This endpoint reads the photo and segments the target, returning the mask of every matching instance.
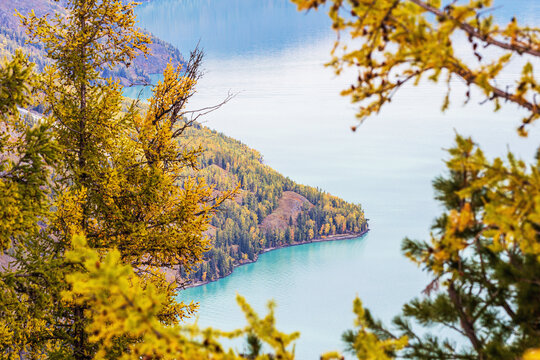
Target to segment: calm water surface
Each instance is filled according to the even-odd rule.
[[[444,148],[451,146],[455,131],[473,136],[491,156],[504,155],[508,147],[527,160],[532,158],[540,138],[538,126],[533,127],[528,140],[519,139],[514,130],[519,122],[521,112],[512,106],[493,115],[490,106],[481,106],[474,100],[464,108],[458,89],[454,98],[455,108],[443,115],[439,111],[445,87],[428,84],[405,89],[382,113],[363,124],[355,134],[348,129],[355,124],[354,109],[338,92],[348,84],[347,78],[337,78],[323,65],[328,59],[334,36],[324,13],[298,14],[293,5],[284,0],[155,0],[139,7],[137,12],[142,26],[178,47],[184,54],[199,42],[206,52],[205,75],[191,104],[193,108],[214,104],[224,98],[229,90],[238,93],[234,100],[206,118],[206,125],[232,136],[261,151],[266,163],[298,182],[320,187],[349,201],[362,203],[373,230],[364,238],[339,242],[313,244],[278,250],[262,255],[257,263],[238,268],[231,276],[207,285],[181,292],[180,299],[198,301],[201,306],[198,320],[200,325],[231,329],[245,325],[243,317],[235,302],[235,293],[242,294],[261,314],[268,299],[276,299],[278,328],[289,331],[299,330],[302,334],[296,349],[298,359],[316,359],[323,351],[342,348],[339,334],[353,325],[352,302],[356,294],[384,321],[389,321],[407,300],[419,295],[427,281],[424,274],[400,255],[400,244],[403,237],[426,238],[429,234],[429,226],[439,210],[432,198],[431,180],[443,171]],[[508,21],[514,12],[531,24],[537,24],[540,17],[540,1],[507,1],[496,12],[497,20]],[[512,70],[518,73],[520,58]],[[456,81],[456,90],[463,85]]]

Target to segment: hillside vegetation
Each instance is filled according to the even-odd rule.
[[[345,234],[352,237],[367,231],[368,225],[361,206],[357,204],[352,204],[313,187],[298,184],[263,163],[261,154],[236,140],[197,124],[186,131],[185,136],[181,141],[185,144],[201,145],[205,150],[200,159],[200,171],[196,174],[205,178],[208,183],[214,185],[216,192],[223,192],[241,186],[234,200],[226,201],[211,220],[211,227],[207,233],[213,238],[213,247],[205,256],[205,261],[195,273],[191,274],[191,279],[197,282],[211,281],[230,274],[234,266],[256,260],[258,255],[266,250]]]
[[[45,50],[42,44],[25,43],[28,39],[25,31],[16,15],[16,11],[23,15],[27,15],[33,10],[38,17],[52,16],[57,14],[66,15],[67,11],[62,5],[62,1],[58,2],[51,0],[9,0],[0,2],[0,58],[12,56],[17,49],[22,49],[25,54],[29,56],[30,61],[36,64],[38,69],[41,70],[52,62],[46,56]],[[184,62],[182,55],[174,46],[150,34],[152,43],[148,45],[151,53],[146,57],[141,54],[135,58],[129,67],[122,64],[115,65],[112,69],[106,68],[102,74],[105,78],[110,77],[119,81],[123,86],[150,83],[150,74],[162,73],[169,61],[175,64]]]

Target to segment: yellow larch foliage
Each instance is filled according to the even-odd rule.
[[[523,360],[540,360],[540,349],[534,349],[526,352],[523,357]]]
[[[328,4],[329,16],[338,35],[329,65],[339,74],[346,68],[352,67],[358,70],[357,81],[348,88],[343,90],[342,94],[350,97],[353,103],[359,103],[357,116],[362,121],[369,116],[379,112],[406,83],[418,85],[422,79],[448,84],[448,92],[442,102],[442,111],[449,109],[451,84],[454,78],[463,80],[467,84],[466,99],[470,99],[470,88],[477,88],[494,106],[496,112],[505,101],[515,103],[526,112],[519,133],[526,135],[526,126],[540,117],[540,108],[533,98],[539,95],[538,79],[534,75],[533,61],[525,62],[514,86],[503,88],[498,85],[498,81],[516,55],[540,56],[540,28],[519,25],[515,17],[505,26],[498,25],[491,12],[494,2],[490,0],[475,0],[447,3],[435,0],[293,0],[300,10],[316,9]],[[458,49],[460,37],[466,43]],[[498,52],[492,52],[490,48],[497,48]]]
[[[353,310],[356,316],[355,323],[356,328],[354,331],[354,340],[351,345],[357,358],[365,360],[390,360],[394,358],[397,352],[402,349],[408,344],[408,339],[406,335],[399,338],[379,339],[377,335],[369,330],[369,325],[366,319],[366,311],[363,306],[361,300],[357,297],[353,303]],[[344,358],[339,352],[333,351],[322,355],[321,359],[336,360],[340,360]]]
[[[73,236],[72,249],[66,253],[66,258],[75,264],[81,264],[81,270],[67,276],[66,280],[71,286],[69,290],[63,292],[61,300],[86,307],[86,316],[90,320],[86,328],[91,343],[98,348],[94,359],[106,359],[118,349],[119,344],[126,347],[119,355],[119,359],[138,359],[146,357],[165,359],[243,359],[231,350],[226,351],[218,341],[220,337],[234,338],[250,333],[256,335],[273,349],[277,358],[284,359],[294,359],[294,349],[289,349],[298,336],[298,332],[288,335],[275,330],[274,303],[269,304],[269,314],[263,318],[259,317],[240,295],[236,298],[246,316],[248,324],[245,328],[229,332],[223,332],[211,329],[199,329],[197,325],[169,326],[158,319],[164,308],[168,307],[168,297],[152,283],[144,283],[133,271],[133,267],[122,263],[119,250],[112,250],[102,257],[96,250],[89,248],[84,236]],[[261,354],[257,359],[269,359],[268,354]],[[125,342],[127,338],[135,341]]]

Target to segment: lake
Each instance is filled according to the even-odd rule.
[[[398,313],[403,303],[420,294],[427,282],[425,274],[401,255],[400,244],[403,237],[428,238],[430,224],[440,211],[434,200],[430,181],[444,170],[445,149],[451,146],[455,131],[473,136],[489,156],[503,156],[508,147],[524,159],[532,159],[540,138],[538,124],[532,128],[528,140],[520,139],[515,132],[521,118],[519,110],[511,106],[494,114],[490,105],[480,106],[478,96],[464,108],[460,82],[455,83],[454,107],[444,114],[439,113],[445,87],[427,83],[404,89],[381,114],[367,120],[354,134],[349,127],[355,124],[355,108],[338,92],[349,84],[347,74],[337,79],[331,70],[324,67],[335,37],[323,12],[298,13],[293,5],[284,0],[153,0],[138,7],[137,12],[141,26],[176,46],[185,54],[199,42],[206,52],[205,75],[190,106],[198,108],[217,103],[231,91],[238,95],[222,108],[206,117],[205,124],[237,139],[262,152],[266,163],[297,182],[319,187],[352,202],[360,202],[364,208],[372,230],[364,238],[328,243],[318,243],[277,250],[262,255],[256,263],[237,268],[231,276],[210,284],[180,292],[180,299],[200,302],[199,324],[228,330],[245,325],[243,317],[235,301],[235,293],[241,293],[262,315],[267,299],[276,299],[278,329],[302,332],[296,348],[297,359],[315,359],[324,351],[342,348],[340,334],[353,325],[352,301],[357,294],[374,314],[387,322]],[[507,1],[495,11],[498,20],[507,22],[515,11],[521,19],[539,22],[540,3],[536,1]],[[520,71],[518,58],[512,71]]]

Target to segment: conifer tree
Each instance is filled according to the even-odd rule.
[[[33,70],[33,66],[21,52],[17,51],[11,60],[4,59],[0,72],[0,117],[1,123],[0,154],[0,213],[0,251],[10,248],[14,240],[18,237],[38,230],[37,221],[47,213],[48,203],[47,192],[42,189],[48,182],[49,171],[46,165],[52,165],[57,157],[57,148],[48,131],[48,123],[42,122],[33,124],[25,122],[19,113],[19,108],[30,106],[37,81],[37,77]]]
[[[403,307],[403,314],[394,319],[395,332],[389,330],[367,313],[368,327],[383,341],[406,337],[410,340],[399,356],[414,359],[441,358],[479,359],[518,359],[530,349],[540,347],[540,310],[537,300],[540,295],[540,264],[538,260],[539,228],[538,222],[540,191],[540,160],[529,166],[509,155],[506,163],[499,158],[489,162],[471,139],[457,136],[456,147],[449,150],[451,157],[447,162],[448,172],[447,177],[438,177],[434,182],[436,197],[447,210],[434,222],[432,239],[428,241],[414,241],[406,238],[402,246],[405,254],[429,273],[433,280],[426,288],[424,297],[415,299]],[[415,325],[431,328],[437,325],[445,329],[445,335],[430,333],[419,335]],[[354,332],[347,332],[346,341],[351,344],[358,342]],[[452,340],[451,333],[463,340],[458,343]]]
[[[45,121],[33,123],[25,122],[20,114],[19,109],[30,105],[37,79],[33,66],[21,52],[16,52],[10,61],[4,60],[0,72],[0,154],[0,254],[8,263],[7,268],[1,269],[0,284],[0,350],[3,358],[14,358],[18,356],[17,350],[29,357],[39,357],[39,352],[35,352],[27,345],[35,340],[34,334],[44,328],[43,314],[35,312],[30,303],[43,294],[35,293],[36,288],[28,287],[23,289],[29,276],[40,276],[40,257],[35,258],[31,275],[23,270],[19,274],[12,270],[15,260],[23,251],[26,257],[32,257],[29,252],[39,253],[39,249],[34,248],[32,239],[38,238],[44,220],[49,216],[50,198],[49,186],[51,170],[58,162],[58,147],[51,134],[49,124]]]

